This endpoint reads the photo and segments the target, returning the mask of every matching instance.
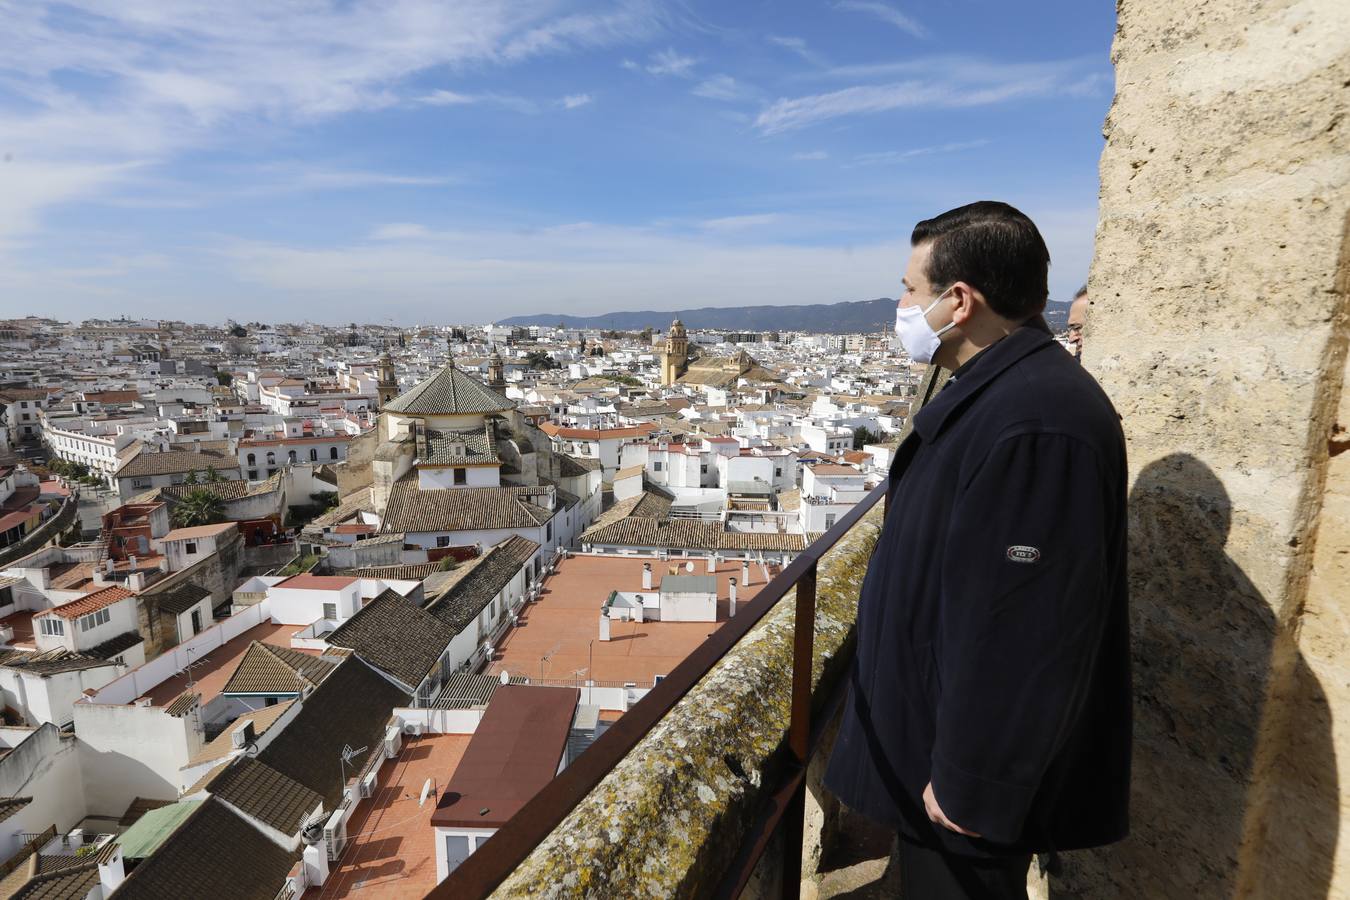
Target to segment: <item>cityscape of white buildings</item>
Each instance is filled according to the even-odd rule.
[[[29,317],[0,322],[0,841],[1,883],[12,892],[58,880],[65,896],[163,896],[187,882],[196,896],[295,896],[333,886],[352,893],[355,854],[381,852],[366,822],[392,802],[404,803],[400,828],[435,840],[407,841],[408,895],[425,893],[510,815],[465,773],[476,758],[517,740],[557,749],[496,787],[506,797],[543,785],[786,564],[883,481],[923,374],[883,335],[691,332],[681,323],[639,333],[505,326],[418,327],[222,324],[119,320],[70,323]],[[202,863],[227,844],[251,862],[239,872]]]

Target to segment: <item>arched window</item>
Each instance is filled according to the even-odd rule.
[[[295,463],[297,460],[297,455],[295,450],[289,450],[288,453],[288,459],[290,463]]]
[[[270,467],[275,465],[275,453],[272,451],[267,451],[267,463]]]
[[[247,456],[247,463],[250,467],[256,465],[256,455],[253,453],[249,453]]]
[[[309,453],[309,457],[311,462],[318,462],[318,452],[317,448],[310,448]]]
[[[339,458],[338,447],[330,447],[330,460],[336,460]]]

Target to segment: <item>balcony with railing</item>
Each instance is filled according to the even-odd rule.
[[[714,633],[441,883],[430,896],[443,898],[565,896],[756,896],[773,892],[793,896],[816,869],[826,816],[817,781],[844,696],[843,677],[853,653],[853,629],[862,578],[880,529],[884,486],[871,492],[761,590],[744,611]]]

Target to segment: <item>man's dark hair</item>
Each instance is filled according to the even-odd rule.
[[[1085,282],[1074,294],[1072,299],[1076,300],[1087,295],[1088,290],[1088,286]]]
[[[980,201],[948,211],[918,223],[912,232],[911,244],[932,243],[926,274],[935,294],[958,281],[963,281],[980,290],[995,313],[1009,320],[1021,322],[1043,312],[1048,298],[1048,269],[1050,260],[1048,250],[1035,224],[1024,214],[1008,204],[996,201]]]

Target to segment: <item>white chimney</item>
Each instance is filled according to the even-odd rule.
[[[652,590],[652,568],[650,563],[644,563],[643,567],[642,584],[643,590]]]
[[[733,577],[729,579],[730,587],[729,616],[734,616],[736,612],[737,596],[737,579]]]
[[[128,571],[135,571],[137,568],[137,557],[134,555],[128,555]]]
[[[748,558],[742,560],[741,575],[741,583],[748,585],[750,580],[749,577],[750,567]]]
[[[603,611],[600,613],[599,628],[599,640],[603,642],[607,642],[611,640],[610,633],[610,619]]]
[[[707,559],[707,573],[712,574],[716,572],[717,559],[715,554],[710,554]]]

